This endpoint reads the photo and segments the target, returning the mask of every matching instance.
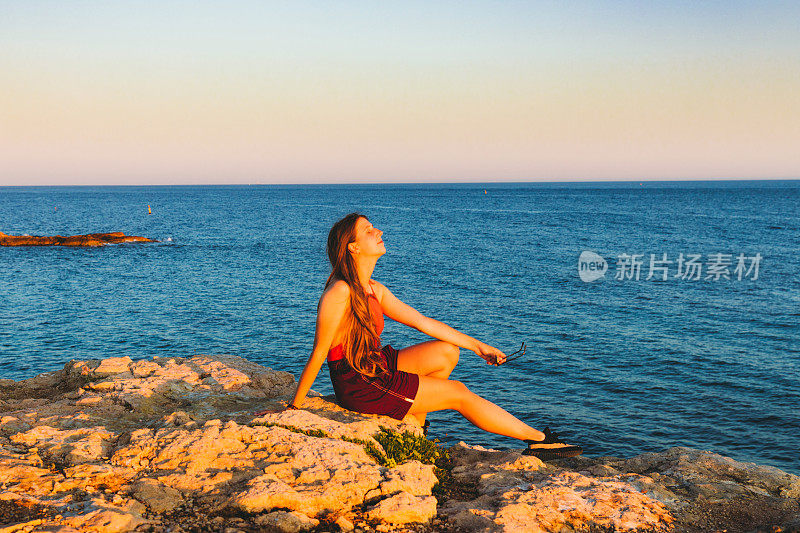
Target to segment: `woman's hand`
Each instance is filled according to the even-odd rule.
[[[479,341],[474,351],[490,365],[498,366],[506,361],[506,355],[502,351],[487,344],[480,342]]]

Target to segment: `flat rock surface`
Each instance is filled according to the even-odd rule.
[[[630,458],[573,458],[546,464],[517,450],[491,450],[462,443],[451,448],[443,471],[416,460],[381,462],[376,454],[387,452],[375,438],[382,428],[420,438],[421,430],[413,416],[403,421],[351,412],[312,392],[301,409],[256,416],[258,410],[283,407],[295,389],[294,377],[228,354],[133,361],[128,357],[68,362],[63,369],[22,381],[0,380],[0,531],[176,531],[620,531],[756,531],[799,530],[800,520],[800,478],[777,469],[738,461],[705,451],[680,447]]]
[[[126,236],[123,232],[100,233],[95,233],[82,235],[64,236],[59,235],[53,236],[34,236],[26,235],[16,236],[10,235],[0,232],[0,246],[77,246],[81,247],[102,246],[108,244],[117,244],[135,242],[158,242],[148,238],[139,236]]]

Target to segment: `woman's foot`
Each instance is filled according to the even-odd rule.
[[[523,455],[535,456],[543,460],[572,457],[580,455],[583,451],[581,447],[567,444],[559,438],[557,434],[546,427],[544,430],[545,439],[540,441],[524,440],[528,445],[527,449],[523,451]]]

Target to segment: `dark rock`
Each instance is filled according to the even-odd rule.
[[[20,236],[6,235],[0,231],[0,246],[78,246],[82,247],[91,246],[102,246],[108,244],[115,244],[135,242],[159,242],[149,238],[138,236],[126,236],[123,232],[101,233],[96,233],[83,235],[65,236],[58,235],[54,236],[30,236],[26,235]]]

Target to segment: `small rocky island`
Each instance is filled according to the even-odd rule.
[[[128,357],[68,362],[63,369],[22,381],[0,380],[0,531],[117,532],[397,531],[538,532],[674,531],[679,532],[740,531],[798,531],[800,527],[800,477],[772,467],[740,462],[711,452],[679,447],[629,458],[579,457],[546,463],[515,450],[493,450],[463,443],[446,449],[425,438],[413,416],[401,422],[374,415],[362,415],[339,408],[332,398],[311,394],[301,410],[282,411],[256,417],[254,411],[284,406],[295,385],[293,375],[263,367],[238,357],[197,355],[133,361]]]
[[[0,246],[65,246],[86,247],[101,246],[109,244],[116,244],[136,242],[157,242],[155,240],[139,236],[127,236],[122,232],[100,233],[95,233],[82,235],[64,236],[59,235],[53,236],[34,236],[24,235],[18,236],[10,235],[0,232]]]

